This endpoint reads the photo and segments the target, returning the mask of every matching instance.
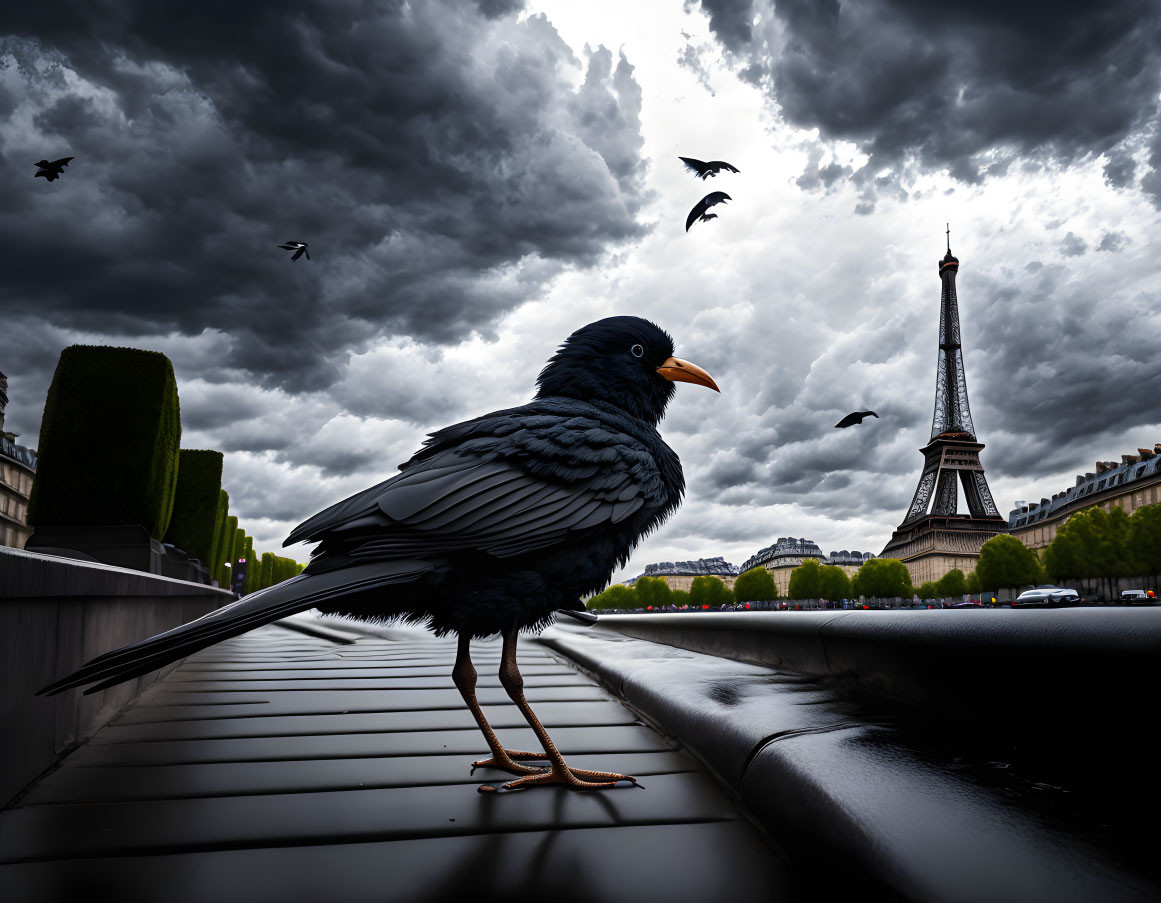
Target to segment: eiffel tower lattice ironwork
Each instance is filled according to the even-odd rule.
[[[927,515],[955,515],[958,501],[957,480],[962,481],[966,503],[972,517],[999,517],[978,456],[984,445],[977,442],[967,394],[955,281],[960,263],[948,246],[947,255],[939,262],[942,287],[939,344],[934,412],[929,444],[923,449],[925,464],[914,496],[903,523],[907,524]]]
[[[949,242],[946,256],[938,263],[942,287],[935,403],[930,440],[922,450],[924,464],[913,499],[901,524],[882,553],[884,557],[897,557],[907,562],[916,579],[913,559],[965,555],[976,558],[984,540],[1006,529],[1006,519],[999,514],[989,488],[978,453],[986,446],[977,441],[967,394],[956,287],[959,260],[951,252]],[[957,515],[958,488],[962,484],[969,515]],[[937,579],[927,573],[942,570],[933,562],[921,571],[923,579]]]

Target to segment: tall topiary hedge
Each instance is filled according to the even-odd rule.
[[[210,570],[211,577],[216,579],[223,560],[221,551],[228,524],[228,504],[229,500],[228,493],[224,490],[219,490],[213,538],[211,545],[210,561],[204,562]]]
[[[72,345],[62,352],[48,393],[41,427],[36,475],[29,504],[28,522],[36,527],[82,525],[140,524],[155,538],[163,538],[169,526],[178,474],[178,455],[181,427],[176,380],[169,359],[159,352],[101,346]]]
[[[223,457],[219,451],[182,449],[179,453],[178,477],[171,520],[164,541],[171,543],[204,563],[209,563],[213,552],[212,543],[220,498]]]
[[[227,576],[230,582],[231,588],[233,585],[233,575],[237,569],[239,559],[243,557],[245,550],[245,535],[244,531],[241,527],[237,527],[231,548],[230,560],[230,572]]]
[[[253,544],[253,538],[247,534],[244,543],[244,549],[241,557],[246,558],[246,574],[242,591],[244,595],[254,590],[255,583],[258,577],[259,566],[254,553]]]

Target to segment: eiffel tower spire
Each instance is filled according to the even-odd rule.
[[[908,565],[914,583],[937,578],[953,567],[970,570],[984,541],[1007,527],[993,500],[978,454],[985,446],[977,441],[967,393],[956,288],[959,260],[951,253],[949,225],[947,253],[938,265],[942,286],[934,413],[928,445],[922,449],[924,465],[913,499],[903,521],[882,553],[884,557],[898,557]],[[969,515],[957,515],[959,482],[963,487]],[[958,555],[971,556],[961,563],[946,564]]]

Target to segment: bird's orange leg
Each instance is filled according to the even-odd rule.
[[[516,760],[546,758],[546,754],[507,750],[501,744],[485,717],[475,694],[477,673],[470,659],[469,647],[470,637],[462,633],[459,638],[457,657],[452,673],[453,681],[474,717],[492,752],[492,757],[472,763],[472,771],[481,766],[499,768],[517,775],[534,775],[545,769],[523,765]]]
[[[618,782],[626,781],[641,787],[633,777],[616,773],[581,770],[569,767],[526,700],[523,691],[523,680],[517,667],[516,656],[517,631],[513,629],[504,634],[501,666],[499,674],[501,682],[512,701],[516,704],[539,739],[547,754],[551,767],[506,783],[497,788],[491,785],[483,785],[478,790],[487,792],[518,790],[537,785],[561,784],[575,790],[594,790],[614,787]]]

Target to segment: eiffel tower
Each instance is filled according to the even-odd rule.
[[[1007,520],[999,514],[990,491],[978,453],[986,446],[977,441],[967,395],[955,281],[960,261],[951,254],[949,227],[947,254],[938,264],[942,287],[935,406],[929,443],[922,449],[924,464],[912,502],[903,520],[880,556],[901,559],[908,568],[914,585],[938,579],[954,567],[966,573],[974,569],[982,543],[1007,529]],[[961,482],[969,514],[957,514],[958,486]]]

